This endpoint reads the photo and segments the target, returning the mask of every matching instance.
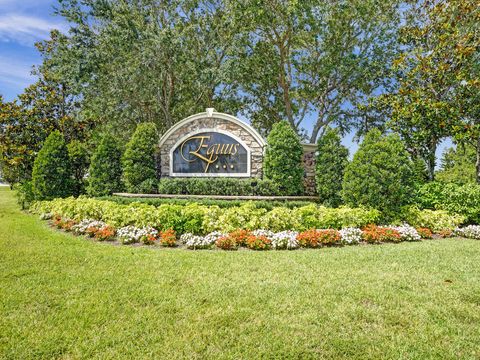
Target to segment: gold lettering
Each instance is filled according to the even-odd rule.
[[[219,159],[219,155],[228,155],[232,156],[237,154],[240,144],[236,143],[208,144],[208,142],[211,138],[211,136],[205,135],[200,135],[187,138],[180,146],[180,154],[184,161],[189,162],[189,163],[194,162],[196,157],[206,163],[205,169],[205,173],[207,173],[210,165],[214,163]],[[186,150],[184,149],[188,144],[194,140],[198,140],[198,144],[193,150],[189,150],[187,156],[185,153]],[[201,151],[206,148],[205,152]]]

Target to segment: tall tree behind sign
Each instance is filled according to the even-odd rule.
[[[244,41],[237,58],[240,69],[238,77],[244,95],[245,111],[259,129],[268,132],[274,122],[287,119],[293,127],[314,143],[330,124],[348,130],[363,116],[358,106],[370,95],[383,90],[388,86],[390,60],[395,53],[397,44],[396,33],[400,19],[399,2],[394,0],[382,1],[372,0],[332,1],[292,1],[272,0],[261,2],[250,0],[236,3],[235,13],[241,15],[247,24],[244,30]],[[309,132],[302,131],[308,117],[313,118],[313,130]]]
[[[72,68],[78,69],[79,73],[77,77],[84,96],[83,111],[90,114],[109,127],[111,131],[125,137],[140,122],[155,122],[160,132],[187,116],[211,106],[221,110],[235,113],[237,109],[235,99],[230,95],[233,82],[226,79],[229,51],[235,44],[235,32],[238,27],[234,18],[227,12],[225,3],[218,1],[161,1],[147,0],[114,2],[90,1],[87,7],[74,0],[65,0],[58,11],[73,24],[70,41],[71,45]]]

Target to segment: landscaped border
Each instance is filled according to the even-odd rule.
[[[445,230],[434,233],[428,228],[414,228],[406,224],[399,226],[385,226],[369,225],[361,229],[352,227],[339,230],[329,229],[312,229],[301,232],[289,230],[278,232],[260,229],[251,231],[252,230],[239,229],[229,233],[215,231],[204,236],[187,233],[178,236],[173,229],[161,231],[149,226],[139,228],[131,225],[117,229],[101,221],[86,219],[79,222],[69,219],[64,219],[58,215],[44,214],[40,217],[45,220],[50,220],[50,225],[56,228],[79,235],[83,235],[99,241],[114,242],[125,245],[134,244],[155,245],[163,247],[179,247],[193,250],[208,249],[237,250],[241,248],[253,250],[293,250],[303,248],[317,249],[327,247],[337,247],[349,245],[397,243],[408,241],[457,237],[480,239],[480,226],[472,225],[462,228],[458,228],[453,231]]]
[[[123,197],[130,198],[145,198],[184,199],[201,199],[224,200],[250,200],[254,201],[256,200],[263,201],[267,200],[290,201],[311,201],[318,202],[319,198],[316,196],[260,196],[238,195],[203,195],[181,194],[148,194],[126,193],[113,193],[113,196]]]

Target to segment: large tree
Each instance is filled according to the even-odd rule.
[[[230,95],[233,82],[227,80],[229,51],[235,46],[235,32],[238,27],[223,1],[208,1],[178,0],[170,1],[148,0],[110,2],[95,0],[83,3],[73,0],[64,0],[58,10],[72,25],[70,32],[70,51],[61,56],[73,60],[69,70],[77,71],[76,79],[83,96],[83,112],[89,114],[118,134],[126,138],[140,122],[154,122],[160,132],[187,116],[211,106],[224,111],[236,112],[236,103]]]
[[[268,132],[273,123],[286,119],[292,127],[315,143],[328,126],[334,124],[343,129],[348,129],[359,121],[364,115],[359,106],[367,96],[382,90],[388,85],[389,61],[396,51],[396,36],[400,15],[397,1],[371,1],[355,0],[346,2],[273,0],[265,1],[250,0],[237,3],[234,13],[244,19],[243,42],[238,53],[239,70],[238,74],[245,106],[244,110],[258,129]],[[307,118],[313,118],[313,130],[308,134],[303,130]]]
[[[412,155],[422,157],[427,164],[430,181],[434,179],[434,173],[436,162],[435,153],[438,145],[442,138],[452,135],[460,142],[470,142],[478,148],[477,173],[480,181],[480,58],[480,12],[477,0],[450,0],[446,1],[422,1],[414,3],[409,10],[410,20],[402,27],[403,52],[395,62],[397,90],[380,98],[378,103],[386,109],[391,118],[390,126],[402,135]]]

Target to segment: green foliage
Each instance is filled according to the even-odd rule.
[[[422,208],[444,210],[452,214],[459,214],[463,216],[468,223],[476,224],[480,224],[480,208],[478,204],[480,203],[480,185],[473,183],[474,184],[459,185],[451,183],[447,184],[436,182],[432,182],[424,185],[417,190],[417,204]]]
[[[323,136],[319,139],[317,152],[315,174],[317,193],[323,204],[335,207],[340,205],[342,201],[341,196],[342,183],[345,169],[348,163],[348,149],[341,144],[341,138],[338,129],[333,129],[329,127]]]
[[[123,174],[123,178],[127,191],[132,193],[148,191],[149,192],[155,192],[155,187],[157,175],[156,166],[156,151],[158,139],[156,127],[154,123],[140,123],[137,127],[130,140],[127,144],[122,158]]]
[[[206,178],[164,178],[159,181],[158,186],[158,192],[161,194],[180,194],[203,195],[219,195],[242,196],[251,196],[255,195],[272,196],[283,195],[280,190],[279,185],[270,180],[254,179],[216,178],[204,179]]]
[[[286,195],[296,195],[304,193],[303,180],[304,170],[302,166],[303,149],[299,137],[287,121],[281,121],[273,126],[271,131],[267,139],[268,143],[264,160],[264,177],[278,184],[282,192]]]
[[[388,110],[392,128],[401,134],[409,149],[424,158],[428,166],[430,180],[434,180],[435,151],[440,140],[447,136],[453,136],[457,141],[468,142],[476,147],[476,151],[480,155],[480,119],[478,115],[480,111],[480,69],[478,58],[478,49],[480,45],[480,33],[478,29],[478,0],[450,0],[436,2],[424,1],[414,2],[407,12],[406,21],[401,30],[401,40],[404,45],[404,51],[393,63],[394,82],[398,85],[396,90],[380,97],[380,101]],[[480,168],[477,168],[477,179],[480,183]]]
[[[22,210],[28,209],[31,204],[35,201],[35,196],[34,194],[32,181],[25,181],[21,183],[16,183],[14,186],[14,190],[16,191],[15,195],[16,195],[18,203],[20,204]]]
[[[436,174],[436,180],[443,183],[455,183],[461,185],[476,182],[476,171],[475,167],[476,157],[475,149],[471,146],[457,146],[457,148],[450,148],[445,150],[441,162],[441,169]]]
[[[58,197],[65,197],[72,194],[72,175],[70,161],[68,155],[68,150],[63,136],[59,131],[54,131],[46,139],[42,148],[35,159],[32,174],[32,178],[33,192],[36,199],[41,200],[46,200]]]
[[[80,196],[79,198],[57,199],[50,201],[35,202],[30,209],[33,213],[44,214],[48,213],[58,215],[63,218],[76,220],[87,219],[101,220],[112,226],[117,227],[132,225],[140,227],[149,225],[162,230],[174,229],[178,234],[189,232],[196,234],[205,234],[213,231],[230,232],[237,229],[246,229],[251,230],[264,228],[271,231],[294,230],[305,230],[313,228],[330,228],[339,229],[345,227],[361,227],[371,223],[378,223],[381,218],[379,211],[360,208],[350,208],[342,207],[337,209],[331,208],[319,207],[313,204],[297,208],[277,207],[270,209],[262,208],[251,202],[245,202],[239,206],[224,208],[215,205],[207,206],[192,202],[183,205],[173,204],[163,204],[158,207],[139,202],[121,204],[111,201],[99,200]]]
[[[465,217],[461,215],[450,214],[450,213],[444,210],[431,210],[427,209],[421,210],[413,206],[402,208],[401,215],[404,221],[414,227],[428,228],[434,231],[453,230],[457,227],[465,222]]]
[[[79,109],[79,103],[73,94],[70,82],[74,79],[66,74],[60,75],[63,61],[68,63],[68,59],[58,57],[58,52],[65,44],[67,37],[56,30],[52,30],[50,39],[35,44],[43,60],[41,65],[35,67],[34,71],[37,81],[29,86],[13,102],[5,102],[0,94],[0,162],[3,168],[5,179],[11,184],[31,179],[34,160],[48,135],[55,130],[60,131],[68,141],[85,138],[91,128],[91,121],[86,121],[84,117],[75,116]]]
[[[366,136],[353,158],[346,168],[343,184],[343,198],[346,204],[356,206],[367,206],[380,210],[387,219],[395,218],[396,214],[402,206],[412,202],[412,196],[415,177],[411,161],[398,134],[383,135],[377,130],[371,130]]]
[[[311,1],[267,2],[248,0],[242,2],[234,1],[231,13],[243,26],[241,33],[245,39],[238,49],[238,77],[246,101],[245,108],[255,127],[268,132],[276,122],[287,120],[299,133],[307,121],[313,121],[313,129],[308,135],[311,143],[315,143],[326,126],[334,124],[343,127],[350,125],[352,119],[363,117],[356,105],[386,83],[389,60],[396,51],[396,27],[400,18],[395,1],[366,1],[354,0],[346,2]],[[347,114],[345,104],[352,105]],[[305,116],[309,111],[312,116]]]
[[[90,162],[89,155],[86,145],[80,141],[74,140],[68,144],[68,152],[72,169],[73,175],[73,195],[78,196],[85,193],[85,177],[87,173],[89,166]]]
[[[121,161],[121,151],[117,142],[111,135],[105,134],[100,141],[92,156],[89,171],[88,186],[87,191],[90,196],[100,196],[109,195],[114,192],[122,191],[121,174],[122,176]]]

